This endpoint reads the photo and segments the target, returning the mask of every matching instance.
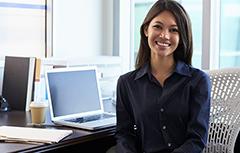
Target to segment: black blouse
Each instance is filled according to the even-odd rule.
[[[140,152],[153,153],[201,153],[207,142],[210,105],[210,80],[207,74],[200,70],[192,67],[180,61],[178,61],[175,69],[172,75],[166,79],[163,87],[151,73],[149,63],[146,64],[141,68],[120,76],[117,86],[117,130],[116,134],[117,142],[117,153],[128,153],[132,152],[136,153]]]

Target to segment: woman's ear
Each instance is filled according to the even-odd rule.
[[[147,38],[148,36],[148,27],[147,25],[144,29],[144,33]]]

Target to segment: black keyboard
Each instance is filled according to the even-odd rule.
[[[67,121],[78,123],[82,123],[92,121],[103,119],[110,118],[110,117],[114,117],[114,115],[108,114],[98,114],[100,115],[95,115],[84,117],[76,118],[68,120]]]

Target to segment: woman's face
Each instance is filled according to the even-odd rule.
[[[164,11],[159,14],[159,15],[152,19],[152,20],[147,28],[146,28],[144,32],[146,36],[148,39],[148,44],[151,50],[151,58],[154,56],[168,57],[169,56],[173,57],[173,53],[176,49],[179,43],[180,38],[178,29],[175,18],[171,12],[167,11]]]

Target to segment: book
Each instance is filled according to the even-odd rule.
[[[36,58],[35,66],[34,79],[34,83],[32,95],[32,101],[37,102],[38,102],[42,101],[41,97],[42,97],[41,93],[42,95],[41,91],[40,93],[41,89],[40,91],[41,87],[41,81],[40,83],[41,79],[40,81],[41,77],[41,60],[40,58]]]
[[[35,57],[24,57],[6,56],[5,59],[4,70],[3,77],[2,96],[8,101],[9,105],[12,110],[22,110],[29,111],[29,106],[32,99],[32,95],[34,82],[35,59]]]
[[[0,140],[8,142],[36,143],[48,143],[46,144],[58,143],[59,141],[73,133],[73,131],[71,130],[52,129],[40,128],[24,127],[12,126],[0,126]]]

